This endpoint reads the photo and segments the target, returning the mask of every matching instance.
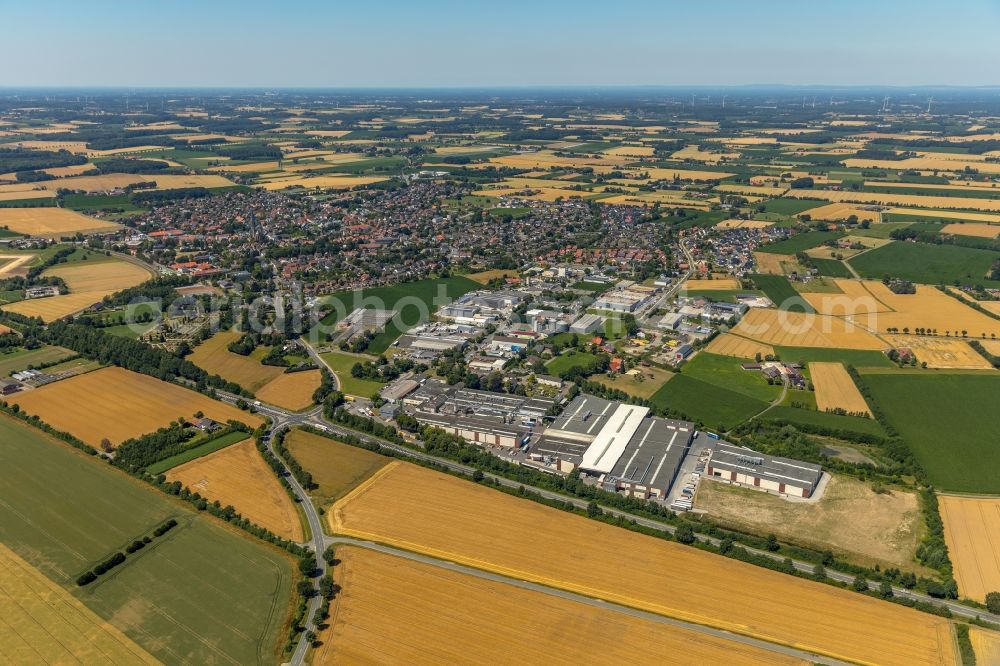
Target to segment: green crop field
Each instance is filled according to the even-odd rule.
[[[53,346],[44,346],[37,349],[31,350],[16,348],[12,351],[5,353],[0,352],[0,378],[5,378],[14,373],[33,367],[67,358],[76,354],[65,348]]]
[[[702,422],[706,427],[727,430],[732,428],[766,408],[768,403],[734,391],[687,376],[682,373],[669,381],[650,398],[651,402],[658,407],[666,407],[687,418]]]
[[[777,346],[774,351],[784,362],[840,362],[860,368],[867,367],[895,367],[894,363],[882,352],[865,350],[855,350],[824,348],[796,347],[785,347]]]
[[[904,242],[893,242],[880,248],[862,253],[848,261],[863,277],[880,279],[885,275],[923,284],[953,283],[957,281],[966,284],[1000,287],[1000,281],[990,281],[985,277],[995,261],[1000,260],[1000,253],[987,250],[959,246]]]
[[[815,426],[854,433],[881,436],[885,436],[884,428],[875,420],[849,416],[845,416],[824,412],[781,405],[773,408],[762,414],[759,418],[765,421],[786,421],[793,424],[800,424],[808,426]]]
[[[812,262],[818,270],[820,275],[838,278],[850,278],[851,274],[846,265],[841,261],[833,259],[813,258]]]
[[[760,371],[744,370],[741,366],[742,360],[731,357],[714,354],[702,351],[682,367],[682,375],[693,378],[731,390],[768,403],[777,398],[781,390],[780,385],[769,385]]]
[[[187,450],[149,466],[145,471],[149,474],[155,476],[184,463],[194,460],[242,441],[250,437],[248,433],[236,431],[212,438],[194,441]]]
[[[845,234],[838,232],[816,231],[811,231],[803,233],[799,233],[784,240],[758,247],[762,251],[774,254],[779,254],[792,255],[802,251],[822,245],[827,241],[841,238]]]
[[[794,312],[815,313],[814,309],[792,286],[788,279],[782,275],[754,274],[751,277],[756,285],[779,309]]]
[[[938,489],[978,493],[1000,493],[1000,412],[997,408],[997,398],[1000,394],[1000,375],[984,374],[879,374],[863,374],[863,382],[867,384],[888,420],[904,438],[932,482]]]
[[[466,293],[483,288],[480,284],[461,276],[453,276],[448,278],[429,279],[363,290],[356,292],[340,292],[321,298],[324,304],[332,305],[334,309],[322,319],[322,327],[331,327],[358,307],[373,308],[380,307],[398,311],[401,325],[391,322],[372,341],[368,349],[370,353],[381,354],[407,329],[421,322],[423,316],[432,315],[440,307]],[[314,328],[310,336],[319,332]]]
[[[276,663],[289,613],[293,580],[293,561],[279,551],[246,538],[108,466],[4,415],[0,420],[0,465],[5,471],[0,490],[0,540],[52,580],[75,594],[80,600],[164,663]],[[76,577],[137,538],[143,537],[172,516],[180,525],[86,588],[76,587]]]
[[[339,381],[339,390],[346,394],[368,398],[379,392],[386,384],[361,378],[356,378],[351,375],[351,369],[356,363],[363,362],[371,359],[361,356],[354,355],[337,351],[324,353],[321,356],[335,373]]]

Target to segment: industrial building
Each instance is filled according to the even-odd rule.
[[[707,469],[708,476],[720,480],[796,497],[807,498],[811,496],[822,476],[822,467],[817,464],[764,455],[747,448],[735,446],[724,442],[718,442],[711,454]]]
[[[440,428],[473,443],[513,448],[520,445],[526,436],[530,434],[537,423],[554,405],[556,401],[545,398],[534,398],[469,389],[458,386],[450,386],[438,380],[427,380],[418,388],[402,398],[403,408],[422,424]]]
[[[569,332],[580,334],[587,334],[595,332],[601,329],[604,324],[605,318],[595,314],[585,314],[571,324],[569,328]]]
[[[607,491],[621,491],[640,498],[663,498],[667,496],[694,435],[694,426],[690,422],[665,419],[649,416],[649,408],[606,400],[583,393],[571,402],[532,448],[531,458],[553,465],[562,472],[578,469],[592,477]]]

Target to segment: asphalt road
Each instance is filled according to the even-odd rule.
[[[432,463],[470,477],[475,468],[398,445],[394,443],[325,421],[320,407],[304,413],[294,413],[270,405],[260,404],[257,411],[272,418],[274,430],[307,425],[315,427],[322,426],[328,433],[355,437],[363,441],[377,444],[405,457]],[[332,537],[324,537],[322,522],[308,495],[298,482],[289,474],[288,479],[306,514],[312,537],[308,547],[316,552],[318,564],[325,574],[326,566],[321,556],[326,545],[338,542]],[[952,601],[935,599],[923,594],[900,587],[893,587],[894,596],[944,605],[957,615],[969,618],[978,617],[987,621],[1000,624],[1000,616],[962,605]],[[588,502],[582,499],[527,485],[485,472],[486,477],[505,487],[512,488],[523,486],[545,498],[569,502],[580,509],[586,509]],[[605,514],[626,518],[644,527],[671,534],[675,531],[675,526],[608,507],[602,507]],[[294,666],[303,664],[308,645],[304,633],[290,663]],[[779,561],[784,561],[785,555],[743,546],[749,552]],[[828,569],[826,573],[830,579],[852,584],[854,576]],[[306,621],[307,631],[313,629],[312,616],[321,601],[315,597],[310,603]],[[791,560],[797,571],[812,574],[815,565],[808,562]],[[233,404],[239,397],[218,391],[219,398]],[[702,535],[695,535],[701,541],[718,546],[720,540]],[[605,608],[612,605],[598,600],[591,600]],[[720,632],[716,634],[735,639],[735,635]],[[869,589],[878,589],[878,584],[869,582]],[[397,555],[394,549],[380,545],[378,549],[387,549]],[[435,564],[443,561],[426,558]],[[778,647],[764,642],[772,650]],[[548,588],[540,586],[544,591],[553,592]],[[824,658],[824,663],[834,663]],[[424,557],[406,553],[413,557]],[[686,626],[683,622],[676,626]],[[531,585],[522,581],[516,582]]]

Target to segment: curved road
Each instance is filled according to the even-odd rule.
[[[289,412],[271,405],[261,404],[255,409],[272,419],[272,433],[296,426],[319,427],[329,433],[354,437],[383,447],[403,456],[439,465],[465,476],[473,476],[475,468],[415,450],[326,421],[319,406],[303,413]],[[318,566],[324,574],[327,569],[322,554],[327,545],[341,543],[370,548],[402,557],[531,589],[533,584],[493,574],[371,542],[325,536],[320,518],[307,493],[286,469],[286,476],[307,517],[312,537],[307,546],[316,553]],[[900,587],[893,587],[894,596],[943,605],[953,613],[968,618],[978,617],[989,622],[1000,623],[1000,616],[951,601],[937,599]],[[669,624],[707,633],[788,654],[783,647],[742,636],[657,616],[652,616]],[[586,509],[588,502],[582,499],[531,486],[486,472],[486,477],[508,488],[523,486],[545,498],[569,502],[580,509]],[[305,623],[306,628],[290,662],[294,666],[302,665],[309,646],[305,638],[306,631],[316,630],[311,618],[322,601],[317,596],[310,601]],[[671,534],[677,529],[668,524],[608,507],[601,507],[606,514],[623,517],[645,527]],[[538,585],[539,591],[631,614],[642,613],[633,609]],[[827,577],[845,583],[853,583],[854,576],[827,569]],[[749,552],[783,562],[784,555],[742,546]],[[805,561],[792,560],[793,565],[797,571],[811,574],[816,566]],[[234,403],[240,397],[217,390],[217,395],[226,402]],[[720,540],[702,535],[695,535],[699,540],[717,546]],[[792,650],[798,656],[813,661],[817,658],[805,652]],[[822,663],[839,663],[823,656]],[[869,582],[869,589],[878,589],[878,584]],[[274,453],[270,439],[267,448]],[[634,615],[644,617],[653,614]]]

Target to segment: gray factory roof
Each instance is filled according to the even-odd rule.
[[[569,435],[577,435],[572,439],[584,439],[588,443],[594,439],[615,411],[619,403],[602,399],[592,395],[580,394],[565,408],[560,417],[555,420],[549,429],[554,434],[560,431]]]
[[[502,417],[493,415],[461,414],[449,414],[420,411],[416,411],[412,415],[421,422],[432,426],[445,427],[453,427],[463,429],[511,436],[516,437],[530,431],[528,427],[513,423],[507,423]]]
[[[689,422],[647,417],[641,424],[626,446],[624,451],[610,473],[612,477],[648,487],[668,488],[672,482],[683,459],[694,432],[694,425]]]
[[[711,465],[713,469],[733,471],[773,480],[782,483],[813,487],[819,480],[823,471],[820,465],[791,459],[768,456],[749,449],[719,442],[711,458]]]

